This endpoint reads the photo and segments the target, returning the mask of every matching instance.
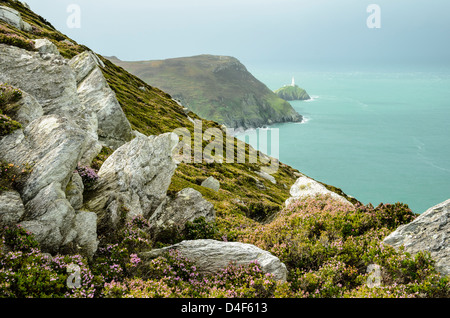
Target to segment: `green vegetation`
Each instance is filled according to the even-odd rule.
[[[416,216],[403,203],[362,206],[356,199],[349,198],[355,207],[345,206],[327,197],[310,198],[299,201],[288,209],[283,208],[284,201],[290,197],[289,190],[297,178],[298,171],[282,163],[274,175],[276,184],[260,179],[267,190],[261,190],[254,179],[259,177],[255,172],[265,165],[260,162],[252,163],[180,163],[173,177],[168,194],[173,194],[187,187],[196,189],[215,206],[217,222],[211,223],[198,219],[188,223],[183,232],[167,233],[166,238],[154,238],[148,222],[140,216],[126,223],[122,219],[120,230],[113,233],[99,232],[99,248],[93,258],[88,260],[76,255],[49,255],[42,252],[34,237],[19,226],[3,226],[0,230],[0,297],[249,297],[450,297],[449,278],[438,275],[428,254],[420,253],[415,256],[382,244],[382,239],[400,225],[412,221]],[[271,275],[263,274],[258,263],[240,267],[232,265],[213,276],[200,274],[189,260],[174,252],[145,263],[137,255],[141,251],[197,237],[251,243],[272,253],[285,263],[289,271],[287,282],[276,282]],[[194,126],[182,108],[167,93],[149,85],[103,57],[104,65],[103,72],[134,129],[146,135],[161,134],[182,127],[188,128],[193,138]],[[10,28],[0,21],[0,26],[26,40],[45,37],[55,43],[64,57],[70,58],[88,48],[63,42],[67,37],[58,32],[46,21],[16,1],[0,1],[20,11],[24,20],[33,26],[33,32],[27,33]],[[19,175],[28,171],[5,162],[0,162],[0,190],[13,189]],[[368,264],[379,264],[382,268],[381,286],[369,288],[366,283],[370,275],[367,271]],[[2,85],[0,99],[2,110],[18,101],[18,93]],[[67,269],[71,263],[80,267],[80,286],[71,289],[67,283],[71,276]],[[199,186],[210,175],[220,181],[221,187],[218,192]],[[104,148],[91,165],[98,170],[111,153],[112,149]],[[203,131],[209,128],[219,128],[219,123],[202,119]],[[325,184],[328,189],[348,198],[340,189]],[[192,112],[188,114],[194,120],[200,118]],[[87,183],[96,178],[87,175]],[[227,73],[227,67],[217,71]],[[249,148],[246,144],[246,155],[248,159]],[[234,139],[236,153],[238,141]]]
[[[287,101],[302,100],[307,100],[311,99],[307,92],[303,89],[296,85],[294,86],[285,86],[275,91],[275,94],[279,97]]]
[[[302,117],[293,110],[290,104],[279,98],[262,83],[252,76],[241,63],[233,57],[205,55],[156,61],[134,62],[123,62],[116,58],[109,58],[113,62],[152,85],[156,86],[170,94],[195,113],[201,117],[234,128],[240,127],[247,128],[258,127],[275,122],[300,121]]]
[[[7,112],[12,108],[15,103],[21,99],[22,95],[21,91],[5,84],[0,84],[0,137],[5,136],[11,133],[15,130],[20,129],[21,127],[20,123],[11,119],[11,118],[2,112]]]

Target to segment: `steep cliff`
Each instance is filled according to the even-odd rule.
[[[110,60],[149,83],[167,92],[174,98],[178,100],[185,106],[202,118],[212,120],[231,128],[252,128],[261,127],[268,124],[283,122],[300,122],[303,118],[292,107],[289,103],[279,98],[265,85],[258,80],[235,58],[227,56],[200,55],[200,56],[187,57],[155,61],[129,62],[121,61],[113,56]]]

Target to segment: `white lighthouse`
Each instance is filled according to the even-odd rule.
[[[291,86],[294,87],[295,87],[295,80],[293,76],[292,79]]]

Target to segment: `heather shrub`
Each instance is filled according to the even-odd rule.
[[[323,196],[301,199],[279,213],[272,223],[246,229],[238,239],[244,242],[253,244],[272,253],[285,263],[289,271],[288,279],[292,291],[299,297],[345,297],[353,293],[364,293],[368,276],[367,267],[371,264],[378,264],[383,270],[382,285],[385,289],[380,295],[391,293],[410,296],[449,295],[448,279],[438,277],[432,260],[425,252],[412,256],[383,243],[383,239],[392,231],[402,224],[410,222],[416,217],[406,205],[400,203],[394,204],[381,204],[376,207],[357,205],[353,207]]]
[[[26,166],[27,167],[20,167],[14,164],[10,163],[0,160],[0,192],[15,189],[19,186],[25,177],[30,171],[30,167]]]
[[[22,98],[22,92],[18,89],[12,87],[6,84],[2,83],[1,85],[0,83],[0,109],[5,111],[5,107],[9,104],[14,103],[18,101]]]
[[[83,166],[79,164],[78,164],[76,168],[76,170],[81,177],[85,188],[85,190],[91,190],[94,185],[99,178],[99,177],[96,171],[92,168],[88,166]]]
[[[215,223],[206,221],[205,217],[199,217],[192,221],[186,222],[182,235],[184,239],[188,240],[205,239],[214,239],[218,235],[218,231],[217,227]]]
[[[287,295],[289,291],[288,285],[275,281],[273,275],[263,273],[259,264],[255,262],[245,265],[237,265],[231,264],[214,275],[199,273],[195,265],[188,259],[175,250],[169,250],[166,254],[141,265],[143,274],[139,277],[129,278],[122,281],[113,281],[106,284],[103,293],[103,297],[148,297],[152,298],[165,297],[228,298],[236,297],[255,298],[265,298],[283,294]]]
[[[96,253],[92,266],[93,272],[101,278],[103,282],[109,283],[113,281],[120,281],[129,276],[138,275],[138,266],[141,261],[136,253],[142,249],[148,249],[152,247],[152,242],[150,238],[148,221],[141,216],[136,216],[124,225],[122,229],[113,236],[109,236],[110,240],[103,240]]]
[[[41,252],[38,244],[35,240],[32,235],[19,226],[7,227],[2,230],[2,238],[0,246],[0,297],[26,298],[33,297],[39,298],[50,297],[56,298],[79,297],[93,297],[95,290],[93,282],[94,277],[88,267],[87,261],[78,255],[52,256]],[[67,281],[71,279],[71,274],[68,270],[68,266],[73,264],[79,267],[79,272],[75,273],[79,278],[80,284],[71,288]]]
[[[20,123],[11,119],[11,118],[5,115],[0,113],[0,137],[5,136],[10,134],[14,131],[21,128],[22,127]]]
[[[31,51],[35,50],[34,46],[34,42],[16,34],[10,33],[1,33],[0,31],[0,43],[18,47],[26,50]]]
[[[31,251],[39,248],[39,245],[32,234],[27,231],[19,225],[14,226],[5,226],[1,231],[3,242],[3,246],[5,246],[9,249],[13,251],[18,251],[26,253],[32,252]]]

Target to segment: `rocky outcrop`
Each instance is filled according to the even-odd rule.
[[[31,165],[31,171],[21,185],[17,193],[5,193],[2,198],[15,198],[3,209],[1,219],[8,223],[17,222],[35,235],[43,250],[52,253],[64,251],[80,252],[89,257],[95,253],[98,244],[97,235],[97,213],[82,208],[84,187],[81,178],[74,170],[79,162],[89,163],[101,150],[102,145],[119,146],[132,139],[131,127],[101,72],[100,67],[104,66],[95,54],[88,52],[76,57],[71,61],[64,59],[50,40],[34,40],[37,52],[32,52],[0,43],[0,82],[5,82],[22,91],[22,98],[8,109],[8,114],[21,123],[23,127],[0,139],[0,159],[20,166]],[[11,214],[10,204],[16,207],[23,206],[17,213]],[[99,140],[99,134],[104,137],[105,143]]]
[[[19,166],[31,164],[32,169],[19,191],[21,200],[25,207],[25,212],[20,219],[20,224],[33,233],[41,244],[43,249],[50,252],[55,252],[78,244],[76,230],[74,233],[76,211],[67,199],[64,190],[68,183],[86,144],[86,137],[83,131],[68,120],[58,115],[47,115],[34,120],[23,130],[18,130],[11,134],[0,139],[0,158]],[[96,237],[90,238],[96,243]],[[90,250],[90,256],[95,251]]]
[[[204,199],[201,193],[191,188],[186,188],[175,194],[177,195],[173,198],[166,197],[161,204],[149,219],[149,223],[155,232],[166,227],[175,226],[178,230],[182,231],[187,221],[192,221],[200,217],[204,217],[206,222],[211,222],[215,221],[215,212],[213,204]]]
[[[24,21],[23,20],[20,13],[18,11],[8,7],[4,6],[0,6],[0,20],[5,22],[20,30],[28,32],[32,30],[32,28],[30,24]]]
[[[131,141],[118,148],[103,164],[98,173],[100,180],[92,190],[91,197],[85,204],[86,210],[97,212],[100,218],[99,222],[106,228],[115,228],[119,223],[121,215],[125,214],[125,219],[130,220],[136,216],[141,215],[148,219],[165,198],[173,174],[177,165],[172,158],[172,151],[178,143],[178,136],[172,132],[157,136],[146,136],[139,134]]]
[[[318,182],[305,176],[300,176],[296,181],[291,187],[290,192],[291,197],[285,201],[285,206],[288,207],[296,201],[296,200],[311,196],[313,197],[317,195],[329,195],[333,199],[337,200],[346,204],[353,205],[347,199],[340,195],[327,189],[327,188]]]
[[[147,260],[161,256],[169,250],[174,249],[178,250],[183,256],[193,261],[200,273],[213,274],[226,267],[231,263],[238,265],[244,265],[256,261],[259,263],[264,272],[273,274],[276,280],[285,281],[287,276],[287,270],[285,265],[276,257],[270,253],[250,244],[235,242],[227,242],[205,239],[201,240],[187,240],[171,246],[146,252],[140,254],[141,259]]]
[[[450,199],[429,209],[420,215],[412,222],[401,226],[384,239],[384,243],[388,244],[395,247],[399,247],[403,245],[406,251],[412,254],[415,254],[420,251],[426,251],[430,253],[432,257],[436,262],[436,269],[443,275],[450,275]]]
[[[93,52],[87,51],[74,57],[69,63],[75,73],[78,96],[82,105],[84,112],[88,114],[88,122],[91,132],[94,136],[98,136],[98,139],[102,144],[111,148],[116,149],[133,138],[131,126],[126,117],[119,103],[116,98],[115,94],[109,86],[100,68],[105,66],[103,63]]]

